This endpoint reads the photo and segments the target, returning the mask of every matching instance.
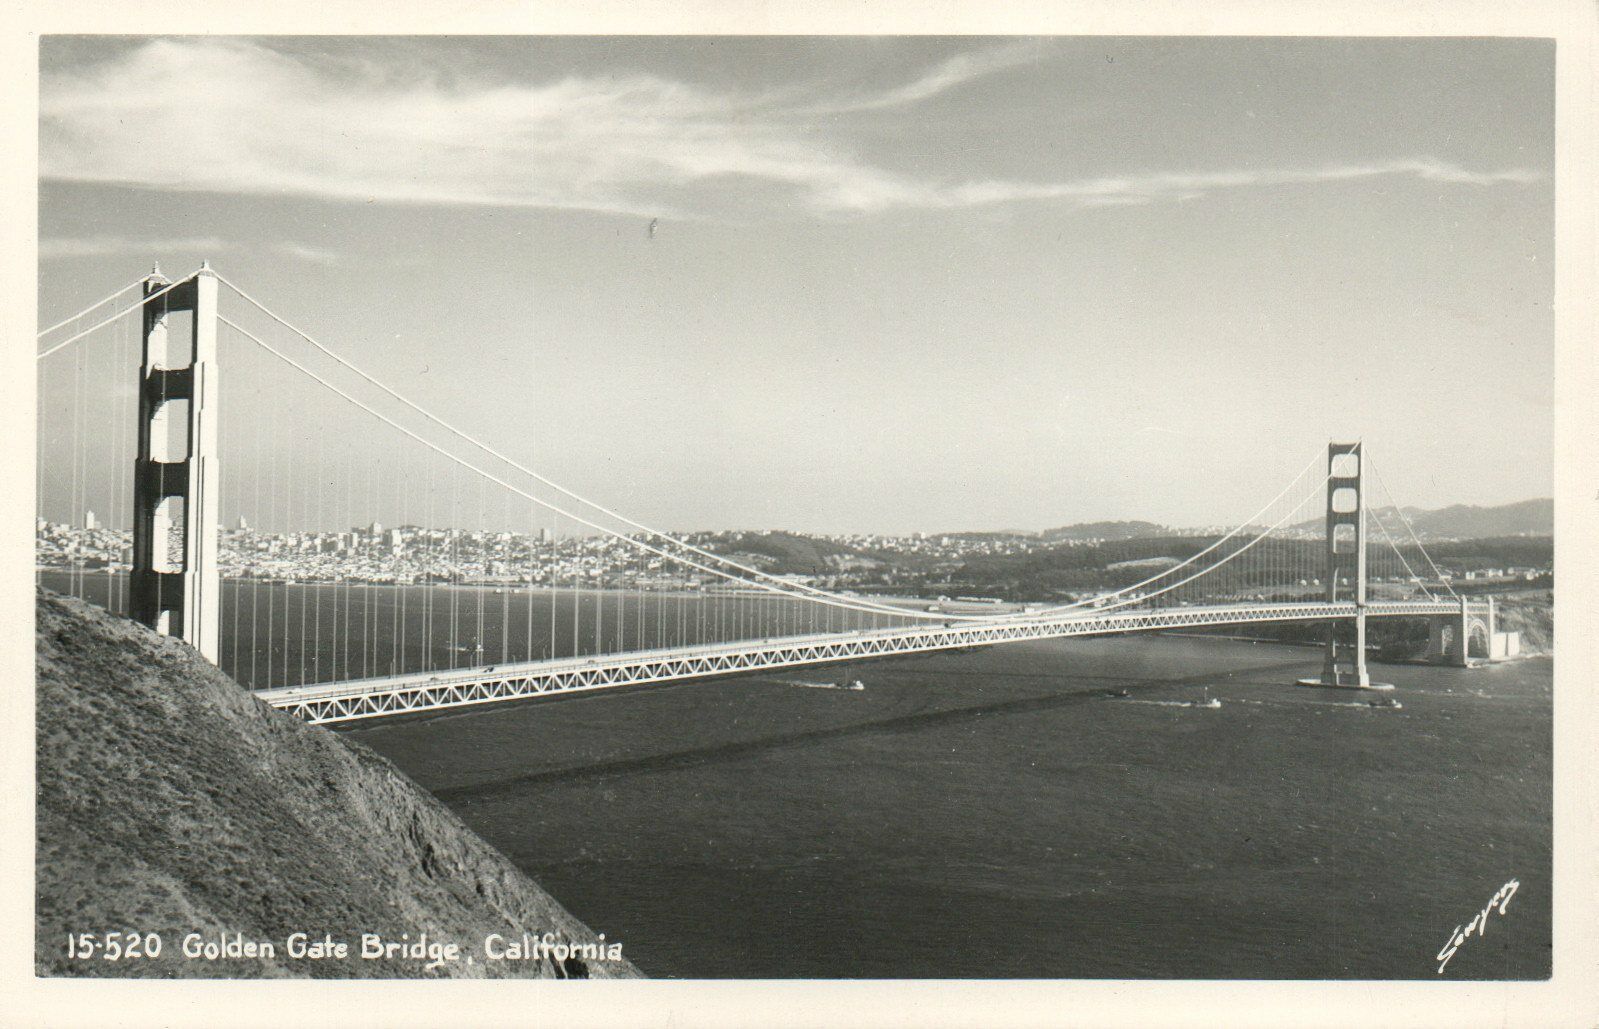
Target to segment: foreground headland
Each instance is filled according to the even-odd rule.
[[[391,764],[362,745],[271,711],[184,645],[83,603],[40,590],[37,607],[37,855],[36,971],[42,975],[177,977],[637,977],[615,941],[598,936]]]

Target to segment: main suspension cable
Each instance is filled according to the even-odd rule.
[[[121,317],[143,306],[164,296],[172,290],[194,278],[203,269],[197,268],[194,272],[169,284],[161,289],[120,310],[96,324],[65,339],[36,354],[36,360],[44,359]]]
[[[1163,570],[1139,582],[1104,595],[1063,605],[1053,606],[1034,613],[1039,615],[1097,605],[1105,599],[1117,597],[1141,588],[1181,570],[1214,551],[1253,523],[1282,499],[1317,462],[1321,457],[1319,450],[1283,490],[1242,523],[1207,547],[1178,564]],[[1212,567],[1221,567],[1219,563]]]
[[[76,313],[36,333],[36,341],[70,323],[80,319],[89,313],[120,297],[124,294],[144,283],[147,279],[143,277],[132,282],[106,297],[82,309]]]
[[[750,576],[782,584],[780,592],[793,596],[800,592],[841,601],[840,595],[804,583],[788,580],[708,550],[635,520],[562,486],[446,421],[397,392],[367,372],[336,353],[268,308],[225,277],[217,273],[217,279],[268,317],[293,333],[338,364],[399,402],[467,443],[544,485],[583,505],[653,537],[657,537],[701,557],[727,566]],[[902,616],[920,616],[924,613],[866,602],[857,608]],[[939,619],[953,617],[969,620],[991,621],[1012,616],[1006,613],[999,615],[939,615]]]
[[[1369,455],[1365,457],[1377,478],[1380,487],[1390,503],[1394,508],[1415,544],[1432,569],[1440,584],[1454,597],[1458,600],[1459,596],[1433,560],[1419,539],[1409,519],[1398,505],[1382,477],[1379,468],[1370,460]]]
[[[1197,572],[1178,582],[1170,584],[1148,595],[1126,599],[1113,604],[1096,607],[1095,612],[1113,610],[1159,597],[1222,567],[1253,548],[1273,532],[1299,513],[1312,498],[1308,496],[1272,525],[1259,534],[1251,541],[1215,563]],[[1330,470],[1328,474],[1321,485],[1333,478]]]
[[[970,620],[993,621],[993,616],[965,616],[945,613],[933,614],[904,609],[882,609],[856,604],[845,598],[835,598],[830,593],[812,597],[797,595],[781,587],[762,582],[742,579],[723,570],[707,566],[583,517],[536,496],[426,439],[361,401],[225,317],[218,315],[219,321],[353,405],[444,457],[492,482],[577,523],[626,542],[661,557],[740,584],[814,603],[830,604],[851,609],[926,619],[945,620],[960,618]]]

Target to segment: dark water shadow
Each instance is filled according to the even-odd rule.
[[[1108,700],[1105,687],[897,716],[877,720],[712,745],[672,752],[538,771],[492,781],[432,790],[435,797],[447,805],[490,800],[544,784],[586,782],[663,771],[687,769],[739,760],[757,754],[845,739],[909,733],[971,722],[984,717],[1020,714],[1059,709]],[[1087,678],[1123,689],[1129,693],[1213,680],[1218,676],[1151,681],[1146,678],[1102,676],[1076,676],[1077,681]],[[1288,662],[1277,666],[1249,668],[1250,673],[1302,668],[1304,662]]]

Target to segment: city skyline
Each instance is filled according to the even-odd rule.
[[[502,40],[129,40],[51,37],[42,48],[41,318],[71,309],[84,282],[113,288],[157,258],[178,273],[207,257],[300,317],[332,346],[552,477],[655,524],[899,533],[1046,527],[1111,518],[1212,525],[1242,518],[1327,437],[1365,438],[1406,505],[1498,504],[1552,493],[1552,46],[1531,40],[816,39]],[[177,136],[129,137],[175,121],[177,104],[207,129],[204,163]],[[1463,448],[1465,459],[1437,465],[1440,448]],[[510,384],[484,404],[482,382]]]
[[[546,525],[531,525],[514,518],[498,521],[486,513],[477,521],[467,518],[455,523],[434,519],[340,523],[336,513],[307,524],[285,513],[295,524],[267,523],[243,513],[234,513],[217,524],[221,534],[246,530],[275,535],[333,535],[363,531],[374,525],[390,529],[501,535],[559,540],[604,537],[649,539],[653,533],[614,525],[597,527],[556,520]],[[1120,526],[1145,527],[1178,536],[1218,534],[1256,523],[1165,523],[1139,518],[1124,518],[1033,527],[978,528],[956,527],[898,532],[866,529],[834,532],[796,529],[783,525],[736,525],[713,528],[702,526],[670,526],[659,531],[675,537],[748,533],[791,534],[826,539],[985,537],[1046,538],[1051,532]],[[132,529],[125,508],[114,519],[90,506],[73,515],[64,511],[61,504],[51,504],[35,518],[39,526],[56,525],[78,530],[97,530],[126,533]],[[1400,510],[1408,521],[1424,515],[1463,511],[1494,514],[1552,502],[1552,498],[1544,497],[1492,506],[1454,505],[1436,509],[1381,503],[1369,509],[1369,516],[1398,520]],[[1522,527],[1487,535],[1552,535],[1541,528],[1525,527],[1548,516],[1534,512],[1516,520]],[[1320,517],[1311,517],[1290,528],[1308,526],[1320,532]]]

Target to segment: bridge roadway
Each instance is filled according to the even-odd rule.
[[[881,629],[752,640],[411,674],[257,691],[256,697],[316,725],[578,692],[883,656],[992,645],[1023,640],[1124,633],[1204,626],[1354,618],[1355,603],[1267,603],[1105,611],[1079,610],[1050,617]],[[1419,617],[1461,614],[1461,601],[1369,601],[1364,609],[1367,617]]]

